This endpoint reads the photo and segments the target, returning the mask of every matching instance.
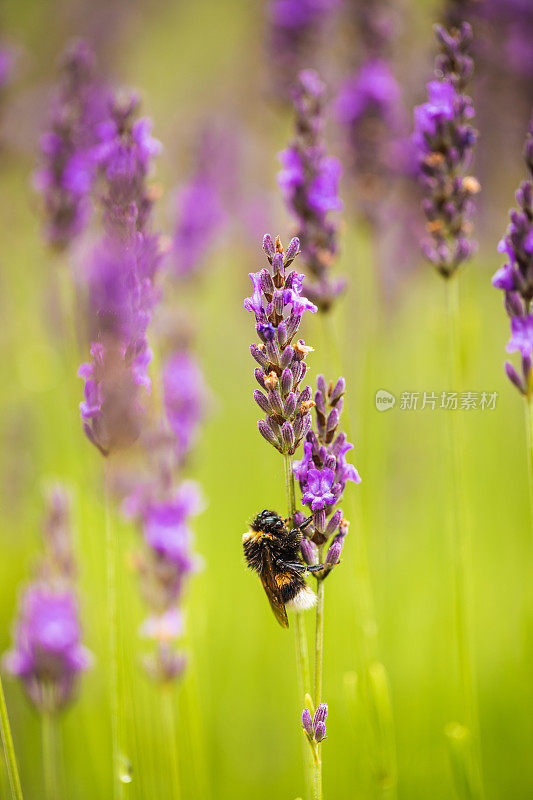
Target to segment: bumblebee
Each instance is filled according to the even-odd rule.
[[[300,526],[289,530],[285,521],[274,511],[264,510],[252,522],[249,529],[243,536],[243,549],[247,566],[258,574],[275,616],[282,627],[289,628],[287,610],[303,610],[312,607],[316,602],[316,596],[304,579],[305,574],[322,570],[322,565],[307,566],[302,560],[300,554],[300,545],[302,538],[302,529],[311,522],[312,517],[308,518]]]

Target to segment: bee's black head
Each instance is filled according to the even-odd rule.
[[[274,535],[283,535],[285,532],[285,524],[283,520],[275,511],[267,510],[266,509],[256,516],[251,525],[252,530],[257,531],[262,531]]]

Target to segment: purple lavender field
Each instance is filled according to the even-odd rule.
[[[495,800],[533,797],[533,587],[533,5],[527,0],[280,0],[114,1],[6,0],[0,16],[0,307],[2,311],[0,641],[0,797],[9,800],[272,800]]]

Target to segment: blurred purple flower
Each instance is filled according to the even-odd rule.
[[[85,229],[90,213],[89,195],[95,178],[95,148],[98,142],[96,132],[108,115],[109,92],[96,76],[93,53],[84,41],[78,40],[69,45],[63,57],[60,83],[51,101],[50,112],[50,130],[41,137],[41,165],[34,174],[34,185],[43,197],[47,241],[58,248],[65,248]]]
[[[531,387],[533,317],[530,312],[533,298],[533,116],[530,121],[524,151],[524,156],[530,179],[522,182],[516,194],[516,198],[519,208],[510,210],[510,224],[497,249],[507,257],[507,262],[497,271],[492,280],[493,286],[504,291],[505,305],[506,310],[511,319],[511,338],[507,346],[507,352],[521,352],[521,377],[508,361],[505,365],[506,373],[511,381],[524,396],[530,397]]]
[[[423,253],[443,277],[450,277],[472,254],[476,246],[469,238],[474,205],[472,198],[480,189],[478,181],[466,173],[470,165],[477,135],[470,122],[474,114],[472,102],[464,91],[473,69],[473,63],[468,53],[472,38],[471,27],[466,22],[459,28],[449,32],[440,26],[435,29],[442,50],[436,60],[435,72],[441,79],[427,83],[428,101],[415,109],[413,143],[418,155],[419,176],[426,194],[422,207],[427,220],[427,229],[432,238],[422,241]]]
[[[164,365],[162,374],[164,403],[166,416],[170,427],[176,439],[177,450],[180,461],[188,453],[196,439],[199,426],[205,414],[205,409],[207,390],[201,371],[196,363],[187,352],[183,351],[174,354]]]
[[[516,352],[520,352],[523,358],[531,358],[533,351],[533,315],[529,314],[527,316],[521,317],[516,316],[511,318],[511,338],[506,348],[508,353]]]
[[[268,16],[268,41],[270,52],[269,63],[274,74],[274,80],[277,94],[286,98],[293,83],[302,69],[316,62],[320,39],[325,37],[328,22],[340,5],[340,0],[270,0],[267,12]]]
[[[324,119],[323,114],[325,87],[317,73],[312,70],[303,70],[298,77],[298,82],[293,92],[293,99],[296,116],[296,136],[287,149],[279,155],[283,169],[278,173],[278,182],[287,205],[296,222],[298,237],[307,272],[313,279],[313,283],[306,284],[305,292],[320,309],[327,310],[335,298],[343,289],[344,281],[331,281],[330,272],[331,263],[337,252],[337,232],[335,224],[328,217],[329,212],[341,210],[343,206],[338,194],[342,169],[338,159],[327,155],[323,138]]]
[[[68,590],[53,590],[43,583],[34,583],[28,587],[21,600],[20,613],[16,628],[14,649],[8,652],[4,658],[4,667],[12,674],[22,679],[29,696],[38,707],[58,708],[66,704],[73,694],[80,673],[88,668],[91,660],[88,652],[81,644],[81,632],[78,619],[78,607],[72,592]]]

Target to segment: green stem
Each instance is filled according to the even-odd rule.
[[[314,688],[314,698],[315,710],[319,706],[322,701],[323,669],[324,615],[324,581],[317,579],[317,591],[315,637],[315,665]],[[314,800],[322,800],[323,795],[322,784],[322,768],[321,745],[319,742],[316,748],[316,758],[314,764]],[[323,563],[323,545],[318,548],[318,564]]]
[[[315,709],[321,703],[322,699],[323,667],[323,647],[324,625],[323,615],[324,613],[324,580],[317,580],[317,593],[316,614],[315,637],[315,669],[314,692],[314,699]],[[323,564],[323,545],[318,548],[318,563]]]
[[[297,611],[294,615],[294,621],[299,699],[301,703],[305,705],[305,697],[310,687],[310,676],[308,650],[303,618],[303,613]],[[294,477],[292,467],[292,456],[284,454],[285,481],[288,515],[289,519],[293,519],[296,509]],[[314,785],[314,777],[310,771],[310,764],[308,756],[308,749],[304,741],[304,763],[306,767],[306,782],[309,786]]]
[[[42,755],[43,761],[43,768],[45,795],[46,800],[57,800],[61,797],[59,775],[59,756],[58,725],[57,714],[53,711],[44,709],[41,714]]]
[[[377,646],[378,626],[376,621],[365,529],[365,511],[359,492],[354,497],[349,490],[343,501],[349,519],[358,519],[354,543],[355,580],[350,582],[354,595],[356,623],[356,635],[355,648],[357,668],[360,676],[361,695],[368,724],[373,733],[368,735],[366,744],[373,767],[372,774],[376,787],[376,796],[392,799],[396,797],[397,774],[394,720],[388,693],[385,702],[381,696],[378,703],[371,674],[377,665],[385,670],[378,660]],[[362,348],[361,355],[363,388],[373,383],[371,369],[374,361],[371,352],[375,342],[376,313],[369,316],[363,330],[372,330],[367,335],[367,346]],[[320,314],[323,327],[324,347],[328,347],[331,361],[337,375],[343,374],[341,359],[338,346],[333,317],[329,314]],[[344,427],[348,440],[352,441],[352,430],[349,407],[346,403],[343,411]],[[361,414],[360,424],[363,429],[368,429]]]
[[[106,532],[107,588],[107,595],[109,635],[110,673],[110,693],[112,745],[113,785],[113,796],[116,800],[120,800],[123,796],[123,785],[121,779],[120,748],[119,744],[120,730],[119,720],[120,714],[119,689],[119,668],[118,659],[119,655],[118,622],[117,570],[118,552],[117,532],[112,523],[112,517],[108,469],[104,473],[105,526]]]
[[[323,800],[322,777],[321,743],[316,744],[316,753],[313,762],[313,800]]]
[[[23,797],[15,753],[9,719],[5,699],[2,682],[0,677],[0,729],[7,769],[11,791],[12,800],[22,800]]]
[[[529,481],[528,485],[529,491],[530,517],[531,527],[533,532],[533,398],[531,395],[525,398],[525,404],[524,408],[525,412],[525,418],[527,438],[527,449],[528,477]]]
[[[169,750],[171,796],[172,800],[180,800],[181,795],[178,758],[178,750],[175,719],[175,712],[171,686],[162,686],[162,708],[166,737]]]
[[[463,433],[459,411],[451,409],[447,414],[449,426],[448,430],[451,452],[451,475],[452,493],[449,518],[452,550],[454,613],[456,641],[463,722],[471,733],[472,746],[469,761],[473,796],[481,798],[483,794],[477,701],[473,673],[470,611],[471,601],[471,547],[469,526],[466,517],[465,479],[463,462],[464,454]],[[458,279],[453,276],[446,280],[447,319],[449,340],[448,345],[450,391],[460,392],[459,319]]]

